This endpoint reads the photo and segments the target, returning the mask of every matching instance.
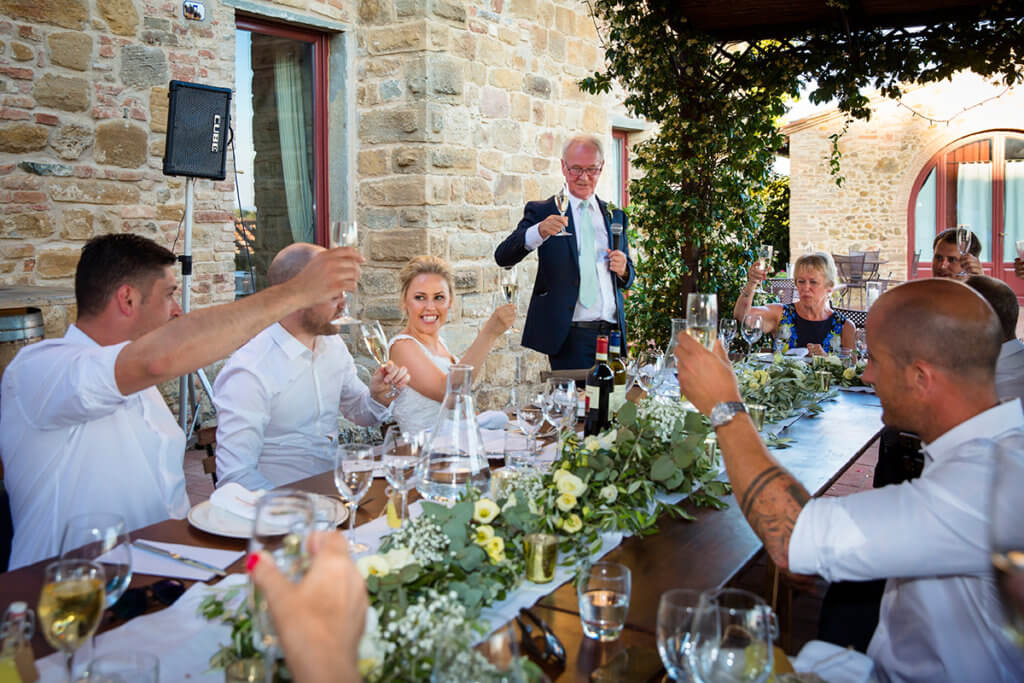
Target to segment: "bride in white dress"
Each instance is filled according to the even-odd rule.
[[[422,255],[412,259],[400,272],[401,294],[400,305],[407,318],[407,326],[389,342],[389,357],[396,365],[407,367],[411,379],[408,385],[392,403],[392,415],[403,431],[413,432],[431,428],[435,425],[446,387],[448,368],[457,362],[473,366],[475,376],[494,343],[514,323],[515,307],[511,303],[498,307],[486,322],[459,362],[448,350],[438,334],[447,319],[452,301],[453,277],[449,264],[436,256]]]

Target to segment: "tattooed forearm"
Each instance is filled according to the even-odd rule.
[[[802,509],[809,499],[809,494],[789,473],[776,464],[759,473],[743,490],[738,492],[742,512],[777,564],[782,567],[788,566],[788,545],[796,520]]]
[[[745,516],[749,517],[753,504],[767,485],[778,478],[787,474],[781,467],[773,466],[766,469],[756,476],[750,484],[742,493],[740,500],[740,506],[742,511]]]

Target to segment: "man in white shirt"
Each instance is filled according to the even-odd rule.
[[[145,238],[127,233],[94,238],[83,247],[75,278],[78,319],[63,338],[47,340],[23,348],[5,370],[0,395],[0,445],[15,531],[9,567],[16,568],[57,554],[67,518],[87,512],[115,512],[124,516],[131,530],[172,517],[183,518],[188,508],[182,464],[185,438],[155,386],[221,359],[277,319],[356,287],[361,258],[355,249],[336,249],[319,256],[295,279],[233,303],[204,308],[183,316],[176,300],[175,254]]]
[[[995,371],[996,392],[1001,400],[1024,398],[1024,344],[1015,336],[1020,309],[1015,292],[1002,281],[985,275],[973,275],[966,280],[966,284],[980,293],[994,309],[999,319],[1002,330],[1002,343]]]
[[[883,295],[870,310],[867,325],[870,354],[864,380],[875,385],[886,425],[920,434],[926,461],[919,479],[843,497],[810,499],[806,489],[767,452],[743,409],[734,376],[719,343],[716,357],[683,333],[676,354],[681,391],[712,420],[739,506],[778,567],[801,574],[819,574],[830,580],[888,579],[876,630],[868,650],[882,681],[1024,681],[1024,655],[1001,634],[1002,613],[989,559],[988,535],[989,495],[997,448],[1018,449],[1024,432],[1024,414],[1020,402],[998,403],[993,377],[1002,332],[992,308],[971,289],[950,279],[912,281]]]
[[[339,410],[350,421],[367,427],[388,418],[393,386],[400,390],[408,380],[407,372],[389,361],[372,375],[369,389],[357,378],[354,360],[331,322],[341,315],[345,299],[340,296],[333,300],[291,313],[253,338],[230,357],[215,381],[213,400],[217,410],[217,483],[237,482],[251,490],[272,488],[331,469],[333,462],[332,446],[336,444]],[[271,285],[290,281],[323,247],[297,242],[277,253],[267,273]]]

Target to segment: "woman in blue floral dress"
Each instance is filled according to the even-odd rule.
[[[741,323],[749,313],[762,317],[764,334],[774,333],[784,349],[807,348],[810,353],[817,355],[836,353],[842,348],[853,349],[856,334],[854,325],[841,314],[831,310],[830,299],[837,280],[836,267],[831,256],[823,251],[799,257],[794,266],[794,279],[799,300],[789,304],[769,304],[764,307],[752,307],[753,294],[759,283],[766,279],[766,270],[755,262],[748,272],[747,280],[734,309],[734,317]]]

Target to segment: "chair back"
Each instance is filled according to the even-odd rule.
[[[849,286],[859,286],[864,281],[864,271],[865,255],[861,253],[855,256],[853,255],[845,255],[833,254],[833,258],[842,284]]]
[[[833,307],[834,312],[841,314],[857,328],[862,328],[866,326],[867,311],[845,308]]]

